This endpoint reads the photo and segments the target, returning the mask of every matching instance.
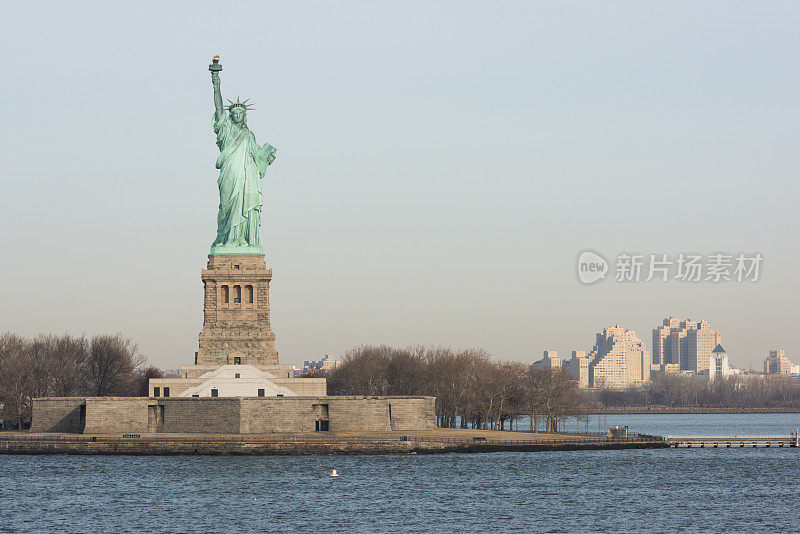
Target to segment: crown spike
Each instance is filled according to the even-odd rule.
[[[235,102],[227,98],[229,105],[225,106],[225,109],[231,110],[231,109],[239,107],[248,110],[253,110],[255,109],[252,104],[249,104],[250,98],[246,98],[243,102],[238,94]]]

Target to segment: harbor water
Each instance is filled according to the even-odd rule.
[[[676,449],[491,453],[484,454],[270,457],[188,456],[0,456],[0,532],[533,532],[756,532],[797,531],[800,505],[800,448],[704,449]],[[791,428],[800,426],[800,414],[714,415],[607,415],[607,425],[628,426],[631,432],[682,435],[788,434]],[[329,476],[335,468],[339,477]]]

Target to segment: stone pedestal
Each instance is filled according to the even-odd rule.
[[[275,348],[275,335],[270,326],[269,285],[272,278],[272,269],[266,269],[264,254],[210,254],[208,263],[201,276],[204,286],[204,322],[199,338],[199,350],[196,356],[195,365],[228,365],[232,364],[253,365],[258,367],[278,364],[278,354]]]

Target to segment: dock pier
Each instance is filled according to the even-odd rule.
[[[778,448],[789,447],[795,448],[800,446],[800,435],[794,430],[791,435],[787,436],[666,436],[665,439],[671,448],[752,448],[763,447],[767,448],[772,447]]]

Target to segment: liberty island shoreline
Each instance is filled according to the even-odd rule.
[[[293,455],[420,454],[592,450],[645,449],[670,447],[668,442],[660,436],[648,435],[634,435],[615,437],[597,433],[557,433],[448,429],[438,429],[425,432],[397,432],[358,434],[347,433],[322,435],[315,433],[269,434],[135,434],[97,435],[60,433],[0,432],[0,454],[142,455]]]

